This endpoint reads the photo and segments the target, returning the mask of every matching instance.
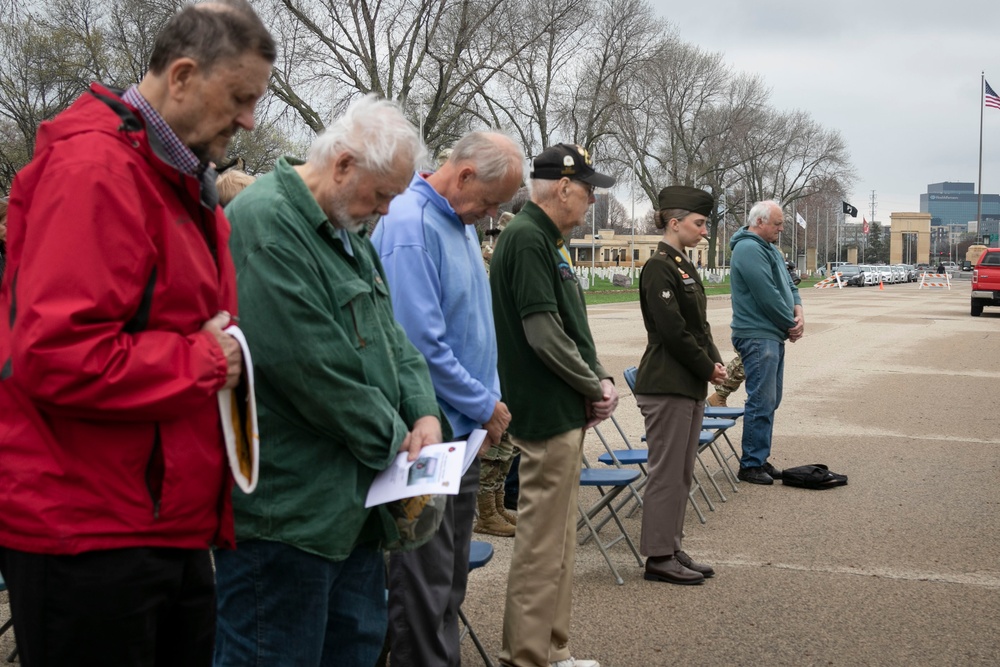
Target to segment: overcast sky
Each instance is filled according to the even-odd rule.
[[[682,38],[709,51],[722,51],[727,62],[738,69],[761,74],[772,90],[771,104],[780,110],[803,109],[823,125],[839,131],[847,143],[857,176],[848,200],[871,220],[869,200],[874,189],[877,199],[875,219],[888,223],[890,212],[919,211],[919,196],[930,182],[977,180],[980,114],[980,72],[1000,92],[1000,2],[993,0],[907,1],[845,0],[835,3],[783,0],[716,0],[707,3],[672,0],[650,0],[661,16],[673,23]],[[1000,193],[1000,110],[986,107],[983,131],[983,193]]]

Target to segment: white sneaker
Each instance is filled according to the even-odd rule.
[[[578,660],[572,657],[552,663],[550,663],[550,667],[600,667],[600,662],[593,660]]]

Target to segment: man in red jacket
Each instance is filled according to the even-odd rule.
[[[218,204],[210,162],[223,160],[230,137],[240,128],[252,130],[254,106],[265,90],[276,51],[272,37],[244,0],[221,0],[180,10],[157,36],[146,77],[124,93],[93,84],[69,109],[40,127],[33,161],[16,176],[10,197],[8,263],[0,294],[0,568],[7,584],[24,665],[210,665],[213,651],[215,604],[209,545],[233,546],[231,487],[220,428],[217,391],[237,385],[243,364],[237,342],[222,331],[236,311],[235,275],[228,247],[229,226]]]

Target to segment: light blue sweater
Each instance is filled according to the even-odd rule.
[[[496,340],[489,284],[475,227],[463,224],[446,200],[420,175],[416,174],[407,190],[392,201],[388,214],[380,220],[371,239],[381,258],[391,291],[394,314],[415,346],[423,353],[428,363],[437,399],[455,434],[464,435],[488,421],[500,396]]]
[[[732,338],[759,338],[783,341],[788,338],[788,329],[795,327],[794,306],[801,305],[801,299],[779,250],[775,246],[745,227],[737,231],[730,240],[731,256],[731,288],[733,317],[731,325]]]

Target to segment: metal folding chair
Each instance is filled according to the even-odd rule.
[[[647,473],[646,466],[648,462],[648,450],[643,448],[635,448],[614,415],[610,418],[626,447],[623,451],[613,449],[598,426],[593,426],[593,431],[598,437],[605,449],[605,453],[598,457],[599,462],[606,465],[613,465],[617,468],[634,465],[639,467],[640,479],[635,483],[629,485],[629,495],[619,500],[616,510],[620,512],[630,502],[634,500],[636,505],[625,515],[631,517],[642,505],[642,498],[639,492],[646,482]]]
[[[469,564],[469,571],[485,566],[492,559],[494,552],[492,545],[488,542],[473,540],[470,545]],[[463,626],[459,642],[463,641],[466,636],[470,636],[486,667],[495,667],[491,659],[461,608],[460,607],[458,613]]]
[[[624,540],[632,552],[639,566],[643,566],[643,561],[636,547],[631,539],[614,506],[614,500],[634,482],[641,474],[636,470],[614,469],[592,469],[584,457],[583,462],[585,467],[581,470],[580,485],[596,488],[601,495],[600,499],[586,510],[578,499],[578,510],[581,517],[577,525],[578,531],[585,526],[589,533],[582,539],[583,544],[591,538],[596,542],[618,585],[623,585],[624,581],[612,561],[608,552],[609,548]],[[610,519],[614,521],[620,532],[619,536],[606,542],[602,541],[599,532],[599,527],[594,525],[593,519],[605,511],[609,513]]]
[[[11,617],[6,620],[0,628],[0,636],[7,632],[13,625],[13,618]],[[18,649],[15,643],[15,647],[8,656],[6,660],[7,663],[13,663],[18,653]],[[0,592],[7,590],[7,587],[3,578],[0,574]]]

